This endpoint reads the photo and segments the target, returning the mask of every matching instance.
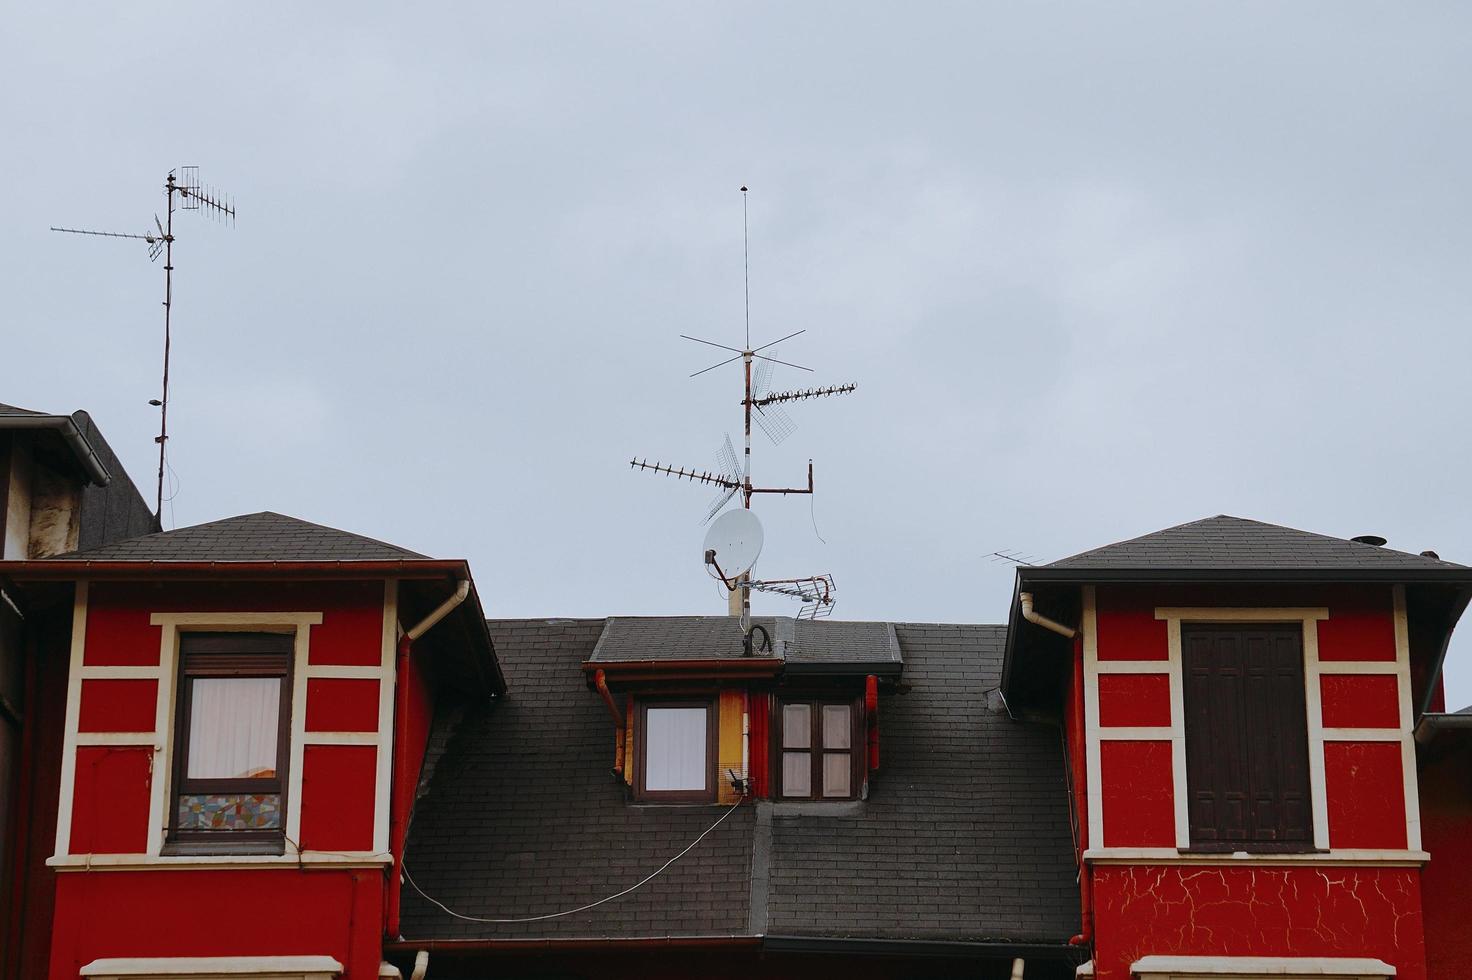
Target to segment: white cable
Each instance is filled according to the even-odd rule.
[[[578,908],[543,915],[515,918],[487,918],[464,915],[456,912],[426,894],[417,884],[402,861],[400,866],[404,877],[420,896],[446,913],[456,918],[472,922],[499,924],[526,923],[556,918],[583,912],[630,894],[658,876],[697,846],[701,841],[718,827],[740,806],[741,800],[729,807],[727,811],[698,837],[659,868],[635,884],[619,892]]]

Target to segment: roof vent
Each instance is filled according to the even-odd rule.
[[[1352,537],[1352,541],[1359,543],[1378,547],[1383,546],[1387,543],[1387,539],[1381,536],[1369,534]]]
[[[1440,560],[1439,554],[1433,550],[1425,550],[1420,553],[1420,556],[1436,560]]]

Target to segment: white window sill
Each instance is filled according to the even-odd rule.
[[[1223,977],[1236,977],[1242,980],[1319,980],[1324,977],[1340,980],[1371,980],[1396,976],[1395,968],[1378,959],[1356,958],[1161,956],[1151,955],[1136,961],[1131,967],[1132,973],[1141,980],[1210,980]]]
[[[1083,855],[1084,860],[1097,865],[1122,864],[1228,865],[1233,864],[1270,865],[1352,865],[1419,866],[1429,861],[1431,855],[1423,850],[1384,850],[1340,849],[1314,853],[1251,853],[1242,851],[1215,853],[1182,852],[1174,848],[1116,848],[1087,849]]]
[[[330,980],[343,974],[343,965],[331,956],[267,956],[120,958],[98,959],[82,967],[79,976],[96,980],[237,980],[241,978],[255,978],[259,980]]]
[[[122,854],[60,855],[47,858],[46,865],[60,872],[83,871],[111,871],[175,868],[196,869],[258,867],[264,868],[309,866],[374,867],[392,865],[392,856],[386,853],[364,852],[325,852],[308,850],[300,854],[276,855],[229,854],[213,855],[168,855]]]

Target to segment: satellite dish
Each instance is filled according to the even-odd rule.
[[[764,533],[760,522],[754,513],[745,509],[733,509],[722,515],[712,523],[706,535],[703,548],[707,570],[712,576],[729,584],[751,569],[760,555],[764,540]]]

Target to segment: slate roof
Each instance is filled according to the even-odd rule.
[[[0,403],[0,416],[4,416],[8,415],[13,416],[45,416],[47,413],[30,410]]]
[[[987,692],[999,683],[1003,626],[897,625],[893,629],[905,661],[905,691],[881,699],[881,769],[867,801],[835,804],[757,803],[743,805],[679,862],[638,891],[587,912],[534,923],[473,923],[450,917],[405,886],[402,930],[407,939],[530,938],[642,938],[726,935],[1065,944],[1080,925],[1062,752],[1056,728],[1023,726],[988,708]],[[577,907],[630,887],[685,847],[725,812],[723,807],[642,806],[626,802],[623,787],[611,774],[612,723],[579,669],[606,630],[604,620],[491,620],[489,625],[508,680],[508,694],[490,705],[471,706],[453,725],[437,718],[431,753],[435,771],[417,804],[404,863],[420,888],[460,914],[511,919]],[[650,640],[688,635],[688,618],[640,620]],[[827,623],[837,631],[874,624]]]
[[[133,538],[57,557],[65,559],[103,561],[343,561],[421,559],[427,557],[384,542],[272,512],[261,512]]]
[[[744,655],[739,619],[731,616],[689,616],[681,617],[610,617],[588,661],[595,663],[610,663],[708,659],[741,659]],[[753,623],[766,629],[773,642],[773,650],[755,655],[779,659],[793,667],[857,665],[897,667],[904,662],[893,626],[889,623],[797,620],[787,617],[753,617]]]
[[[1083,552],[1040,567],[1067,569],[1308,569],[1327,570],[1378,569],[1389,570],[1454,569],[1462,567],[1454,563],[1343,539],[1227,515],[1217,515]]]

